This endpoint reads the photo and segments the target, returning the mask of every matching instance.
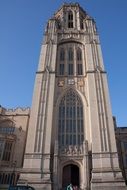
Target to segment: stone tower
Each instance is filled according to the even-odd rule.
[[[103,62],[101,51],[101,47],[96,27],[95,21],[82,9],[78,3],[64,4],[54,15],[48,22],[45,32],[44,39],[41,50],[39,65],[37,70],[30,118],[24,162],[21,178],[21,182],[26,182],[32,185],[37,189],[43,189],[47,190],[52,189],[56,190],[64,188],[70,183],[83,189],[100,190],[121,189],[125,189],[125,185],[119,168],[112,115],[109,96],[106,73]]]

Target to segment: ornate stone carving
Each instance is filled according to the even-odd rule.
[[[58,86],[61,87],[63,87],[65,82],[63,81],[65,80],[59,80],[58,82]]]
[[[83,80],[79,80],[81,81],[78,81],[78,86],[82,87],[84,85],[84,81]]]
[[[68,81],[67,81],[69,85],[74,85],[75,83],[74,79],[68,79]]]
[[[70,156],[73,155],[80,155],[87,154],[87,149],[88,151],[87,146],[87,144],[85,143],[82,144],[84,145],[72,145],[64,146],[59,148],[59,154],[62,155]]]

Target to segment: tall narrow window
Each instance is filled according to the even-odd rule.
[[[82,52],[80,48],[78,48],[76,53],[77,55],[77,75],[82,75],[83,74],[82,61]]]
[[[5,143],[3,139],[0,139],[0,161],[2,159],[3,151],[4,151],[4,147]]]
[[[77,75],[82,75],[83,73],[82,68],[82,64],[77,64]]]
[[[59,68],[59,75],[64,75],[64,63],[60,63]]]
[[[82,61],[82,53],[80,48],[78,48],[77,51],[77,61]]]
[[[74,71],[73,70],[73,58],[74,60],[73,49],[71,48],[69,48],[68,55],[68,75],[73,75]]]
[[[68,14],[68,28],[73,28],[73,15],[72,11],[69,11]]]
[[[57,19],[57,28],[60,29],[61,29],[61,18],[59,16]]]
[[[59,62],[60,60],[59,67],[59,75],[64,75],[64,68],[65,70],[64,66],[65,68],[64,64],[65,58],[65,53],[64,48],[61,48],[60,53]]]
[[[73,61],[73,52],[72,48],[69,48],[68,55],[68,61]]]
[[[61,48],[60,53],[60,61],[64,61],[65,59],[65,53],[64,48]]]
[[[82,16],[80,19],[80,28],[83,29],[84,29],[83,18]]]
[[[73,65],[74,64],[70,63],[68,65],[68,75],[73,75]]]
[[[59,146],[78,145],[82,144],[84,140],[83,120],[83,108],[81,100],[79,96],[71,89],[67,91],[67,92],[63,97],[59,105],[59,111],[58,128],[58,132]]]
[[[6,142],[5,145],[2,159],[4,161],[10,161],[11,152],[12,148],[12,142]]]

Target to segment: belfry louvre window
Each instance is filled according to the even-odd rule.
[[[65,53],[64,48],[61,48],[60,53],[60,61],[64,61],[65,59]]]
[[[61,100],[59,107],[58,132],[59,146],[78,145],[82,144],[84,139],[83,120],[83,108],[81,100],[79,96],[74,92],[75,91],[71,89],[69,90],[68,90]]]
[[[68,28],[73,28],[73,15],[72,11],[69,11],[68,14]]]
[[[82,52],[80,48],[78,48],[76,52],[77,62],[77,75],[82,75],[83,74],[82,61]]]
[[[64,75],[64,63],[61,64],[60,62],[59,69],[59,73],[60,75]]]
[[[80,20],[80,28],[83,29],[84,29],[83,22],[83,17],[81,17]]]
[[[60,75],[64,75],[64,68],[65,70],[64,66],[65,68],[64,64],[65,58],[65,53],[64,48],[61,48],[60,52],[60,56],[59,61],[60,61],[59,68],[59,73]]]
[[[77,64],[77,75],[82,75],[83,73],[82,68],[82,64]]]
[[[73,66],[73,62],[74,56],[73,49],[71,48],[69,48],[68,53],[68,75],[73,75],[74,73],[73,68],[74,70]]]
[[[68,65],[68,75],[73,75],[73,65],[74,64],[70,63]]]
[[[77,61],[82,61],[82,53],[80,48],[78,48],[77,51]]]
[[[68,61],[73,61],[73,55],[74,57],[73,53],[73,49],[71,48],[69,48],[68,55]]]

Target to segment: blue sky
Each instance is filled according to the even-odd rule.
[[[40,50],[45,26],[47,21],[62,4],[65,1],[59,0],[54,1],[48,0],[0,0],[0,103],[3,107],[10,108],[31,106],[34,81],[38,63]],[[116,115],[118,126],[127,126],[127,84],[126,86],[127,78],[127,0],[79,0],[78,3],[95,19],[100,36],[105,67],[108,74],[108,79],[113,115]],[[71,2],[67,0],[66,2]]]

